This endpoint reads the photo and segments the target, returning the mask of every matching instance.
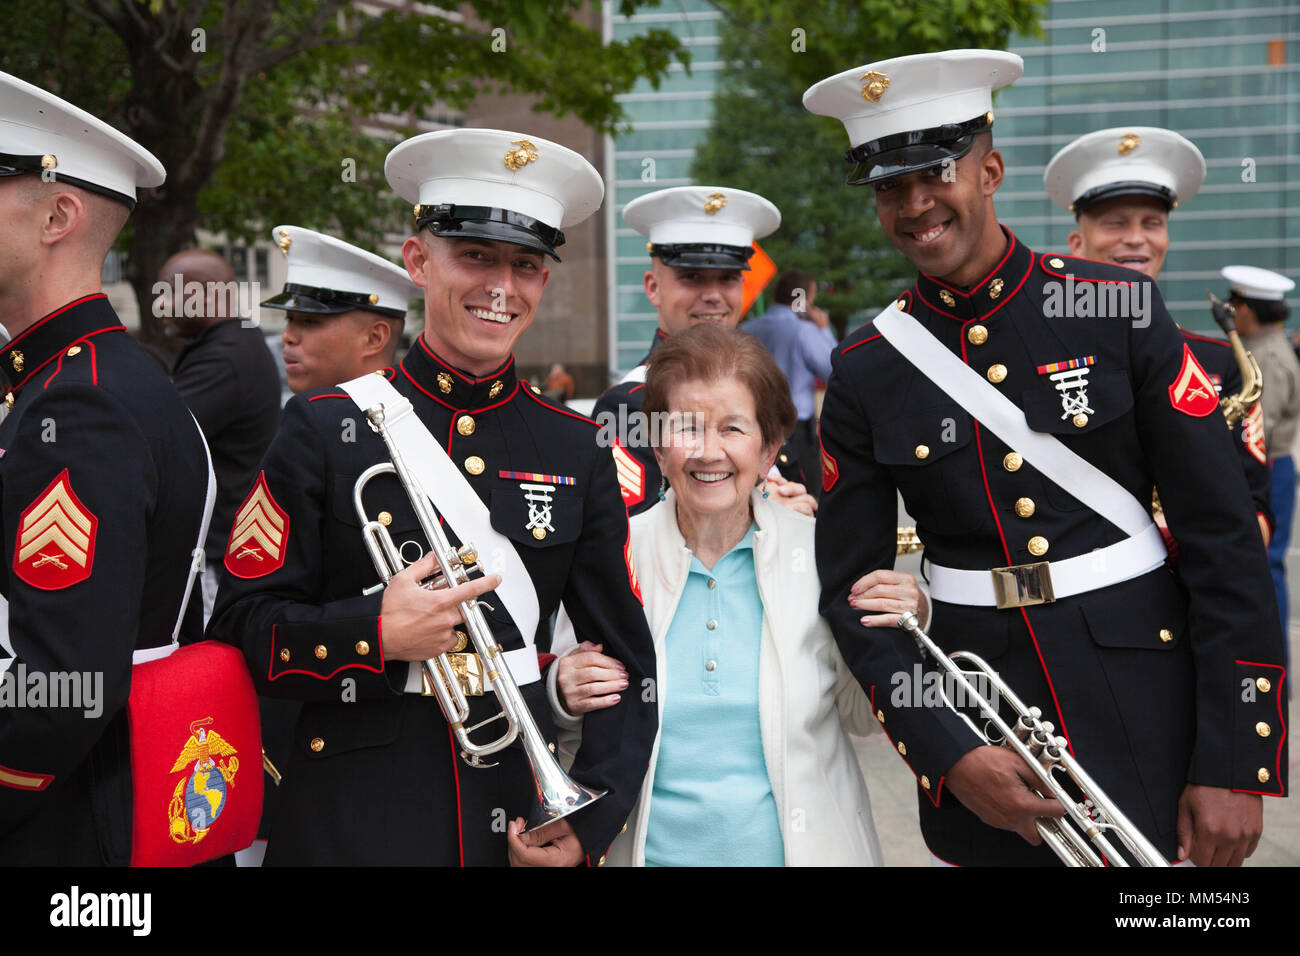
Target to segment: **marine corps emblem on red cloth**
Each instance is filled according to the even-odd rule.
[[[209,729],[214,719],[207,717],[190,723],[190,736],[170,772],[188,771],[186,777],[177,783],[168,811],[171,839],[178,844],[196,843],[203,839],[224,810],[239,767],[238,751],[214,729]]]
[[[1267,458],[1262,407],[1257,401],[1246,414],[1243,424],[1243,433],[1242,438],[1249,452],[1262,464],[1267,464]]]
[[[829,492],[838,478],[838,465],[836,461],[826,450],[820,439],[819,434],[819,443],[822,474],[823,492]]]
[[[66,467],[58,476],[21,515],[14,552],[14,571],[26,584],[45,590],[62,589],[86,580],[91,574],[98,520],[79,499],[71,487]]]
[[[1212,381],[1197,361],[1188,346],[1184,343],[1183,363],[1176,379],[1168,388],[1171,404],[1177,410],[1193,417],[1206,417],[1219,407],[1216,389]]]
[[[643,464],[615,442],[612,447],[620,488],[626,507],[630,509],[644,501],[646,492],[645,483],[645,470]]]
[[[266,484],[264,472],[260,472],[256,484],[236,514],[224,562],[231,574],[244,579],[261,577],[279,569],[284,563],[289,527],[288,515],[275,501]]]

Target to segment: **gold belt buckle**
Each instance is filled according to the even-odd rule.
[[[462,691],[466,696],[480,697],[484,695],[484,673],[480,656],[472,652],[453,652],[447,654],[454,675],[460,685]],[[431,696],[435,693],[430,685],[427,673],[422,672],[422,696]]]
[[[1028,564],[990,569],[997,607],[1003,609],[1032,606],[1055,602],[1055,598],[1050,571],[1050,562],[1038,562]]]

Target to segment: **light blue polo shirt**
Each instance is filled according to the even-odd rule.
[[[693,555],[687,582],[666,637],[664,670],[667,682],[645,848],[646,866],[784,866],[784,853],[777,809],[762,750],[758,694],[763,610],[755,576],[752,524],[745,537],[718,561],[711,572]]]

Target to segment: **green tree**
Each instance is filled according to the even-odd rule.
[[[1012,30],[1034,35],[1044,0],[924,0],[906,5],[887,0],[832,0],[812,5],[800,0],[715,0],[714,4],[726,17],[720,56],[726,64],[720,75],[710,135],[696,152],[691,174],[697,182],[724,184],[756,192],[772,200],[782,211],[781,230],[761,243],[782,269],[798,267],[810,270],[819,281],[818,305],[853,327],[871,316],[867,310],[891,299],[913,268],[883,235],[876,218],[870,189],[845,187],[847,138],[841,123],[808,113],[802,106],[802,92],[819,80],[857,65],[898,56],[952,48],[1003,49]]]
[[[599,32],[580,23],[586,0],[471,0],[444,17],[419,13],[413,4],[374,17],[346,0],[66,0],[12,6],[0,38],[0,69],[54,92],[121,129],[156,155],[169,171],[164,187],[144,191],[119,244],[128,250],[127,276],[140,307],[143,339],[161,340],[161,321],[151,313],[152,283],[168,254],[194,244],[198,227],[246,241],[281,221],[312,225],[374,248],[405,207],[388,193],[382,165],[391,143],[366,133],[359,118],[384,114],[408,117],[465,107],[480,92],[536,94],[536,111],[574,116],[599,129],[613,129],[624,117],[616,98],[644,76],[657,86],[673,59],[689,62],[677,40],[664,31],[604,46]],[[644,0],[620,0],[620,11],[631,12]]]

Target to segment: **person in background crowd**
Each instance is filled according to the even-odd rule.
[[[205,563],[200,579],[205,624],[211,613],[219,582],[219,571],[226,541],[237,507],[254,479],[257,466],[275,433],[280,411],[279,379],[274,360],[265,346],[259,326],[239,316],[236,277],[228,262],[216,251],[196,249],[176,253],[159,269],[158,284],[166,289],[155,302],[167,334],[187,341],[172,371],[172,381],[204,431],[217,480],[217,496],[205,546]],[[187,305],[194,300],[203,303],[198,315]],[[183,299],[174,297],[179,288]]]
[[[1282,623],[1288,622],[1289,606],[1285,575],[1285,564],[1295,506],[1296,476],[1293,452],[1300,415],[1300,363],[1289,345],[1283,326],[1290,313],[1284,297],[1296,286],[1290,278],[1271,271],[1250,266],[1233,265],[1220,270],[1230,289],[1229,301],[1236,311],[1236,323],[1245,343],[1257,360],[1263,377],[1262,401],[1265,439],[1272,476],[1271,501],[1276,522],[1274,535],[1267,548]]]
[[[573,376],[569,374],[561,363],[554,363],[551,367],[543,386],[543,394],[555,401],[563,403],[570,401],[575,395],[576,387]]]
[[[777,279],[773,303],[764,314],[743,324],[742,330],[758,338],[768,350],[787,379],[797,415],[797,421],[790,442],[799,461],[805,463],[818,460],[815,383],[819,380],[825,382],[830,376],[830,358],[836,342],[827,313],[815,305],[817,284],[811,273],[800,268],[783,272]],[[821,497],[818,483],[811,481],[809,491],[816,497]]]

